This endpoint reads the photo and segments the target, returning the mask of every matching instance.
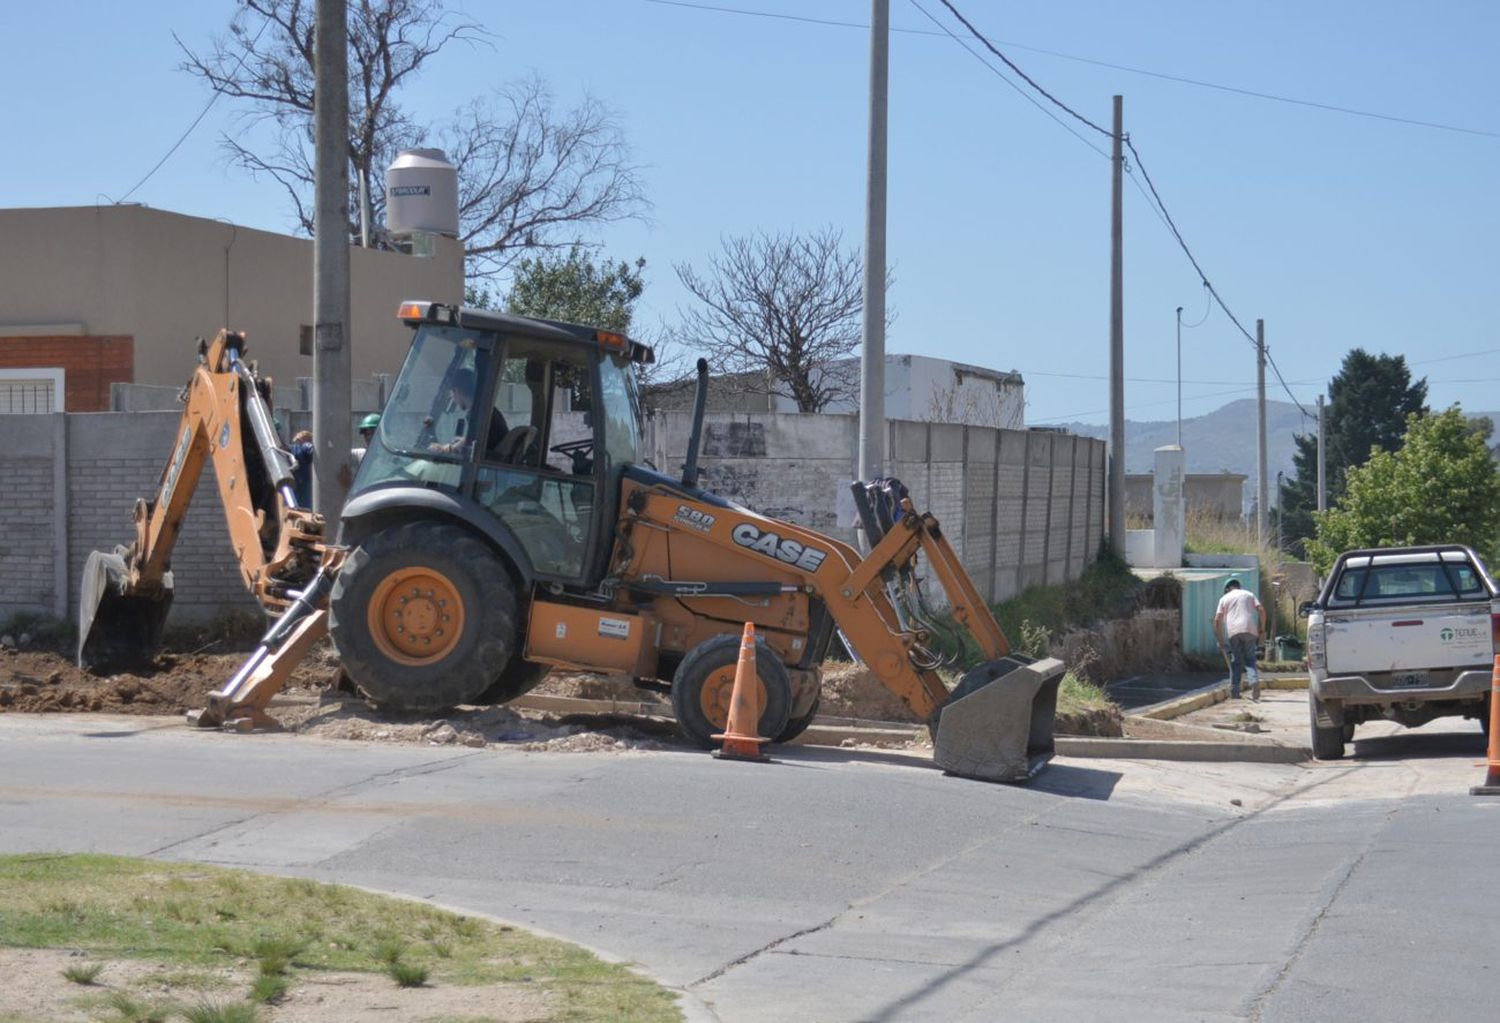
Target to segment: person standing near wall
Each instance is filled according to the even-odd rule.
[[[1260,692],[1257,662],[1257,648],[1266,631],[1266,610],[1253,592],[1243,589],[1239,578],[1232,576],[1225,584],[1223,595],[1218,603],[1213,623],[1215,636],[1230,662],[1230,698],[1240,698],[1242,677],[1248,674],[1252,700],[1258,701]]]
[[[305,508],[312,508],[312,467],[314,448],[312,431],[303,430],[297,432],[292,439],[291,451],[294,461],[292,473],[293,477],[293,487],[299,506]]]

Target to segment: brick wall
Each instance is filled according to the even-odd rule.
[[[64,370],[64,408],[59,411],[91,413],[110,409],[110,384],[133,381],[134,342],[129,336],[28,336],[24,337],[0,337],[0,369],[43,368],[60,368]]]

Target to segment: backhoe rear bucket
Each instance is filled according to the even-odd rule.
[[[1036,660],[1014,655],[983,663],[966,674],[938,713],[934,755],[935,763],[948,773],[988,781],[1023,782],[1038,772],[1055,753],[1054,728],[1058,685],[1066,669],[1062,662],[1054,658]]]
[[[160,593],[151,596],[124,593],[129,576],[122,550],[113,553],[96,551],[90,553],[83,572],[79,609],[79,634],[77,664],[84,669],[147,664],[152,660],[160,647],[162,631],[173,596],[172,574],[164,573]]]

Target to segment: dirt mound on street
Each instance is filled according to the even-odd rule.
[[[0,648],[0,712],[92,712],[159,715],[179,713],[204,706],[206,695],[224,684],[243,663],[246,653],[200,654],[160,654],[150,666],[109,674],[95,674],[78,668],[68,656],[51,650],[32,649],[14,650]],[[303,688],[322,688],[331,684],[337,673],[337,662],[329,646],[314,651],[293,673],[290,685]]]

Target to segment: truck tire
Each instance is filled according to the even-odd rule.
[[[533,690],[549,673],[551,666],[527,661],[517,651],[500,675],[475,701],[482,704],[504,704]]]
[[[799,736],[812,724],[820,709],[821,693],[819,693],[806,713],[800,717],[789,720],[785,728],[774,738],[777,743],[787,743]]]
[[[1316,695],[1309,691],[1308,700],[1309,704],[1312,752],[1315,759],[1322,760],[1332,760],[1341,759],[1345,752],[1345,735],[1342,708],[1331,727],[1320,727],[1319,722],[1320,714],[1328,713]]]
[[[692,649],[683,659],[673,677],[671,699],[679,730],[685,738],[704,749],[713,749],[717,743],[711,737],[724,731],[741,641],[740,635],[727,633],[710,638]],[[791,698],[790,676],[778,656],[763,639],[756,638],[757,675],[765,691],[765,703],[757,727],[757,735],[775,741],[788,730]]]
[[[344,667],[355,684],[381,707],[401,712],[434,712],[472,701],[501,678],[516,649],[516,593],[503,563],[485,543],[457,525],[417,520],[382,530],[366,539],[350,553],[335,582],[330,599],[329,630]]]

